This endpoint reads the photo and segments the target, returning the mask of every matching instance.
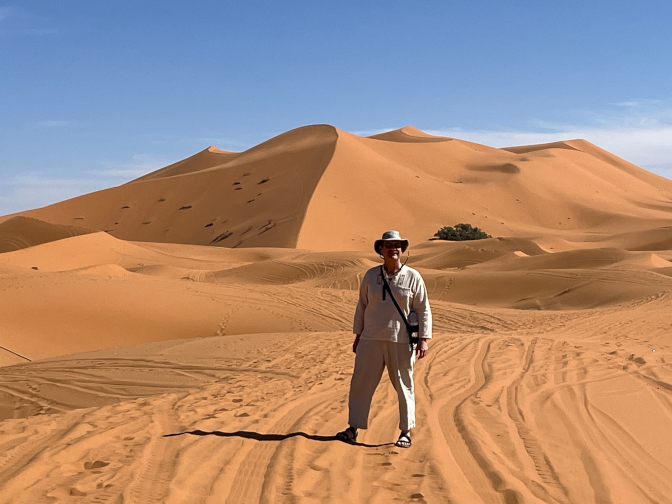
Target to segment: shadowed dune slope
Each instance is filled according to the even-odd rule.
[[[82,196],[22,214],[50,222],[64,224],[76,222],[126,240],[213,245],[228,247],[294,247],[313,191],[332,156],[336,139],[336,130],[329,126],[310,126],[288,132],[238,155],[206,150],[189,159],[127,184]]]
[[[23,216],[16,216],[0,223],[0,253],[21,249],[70,237],[94,232],[93,230],[76,226],[58,225]]]
[[[292,247],[315,250],[370,250],[370,240],[386,229],[398,229],[415,244],[426,241],[441,227],[467,221],[494,236],[536,237],[549,234],[561,239],[597,240],[604,236],[672,226],[672,182],[648,172],[583,140],[499,149],[457,139],[431,136],[411,126],[366,138],[323,125],[294,129],[241,153],[224,152],[212,147],[181,161],[123,185],[26,212],[21,214],[61,225],[79,224],[126,240],[240,247]]]

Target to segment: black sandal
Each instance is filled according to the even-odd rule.
[[[348,427],[343,431],[337,433],[335,437],[338,440],[349,443],[352,443],[356,441],[358,434],[358,430],[352,427]]]
[[[410,448],[411,446],[411,441],[410,432],[406,433],[402,432],[399,437],[395,444],[396,447],[403,448]]]

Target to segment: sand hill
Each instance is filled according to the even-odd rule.
[[[0,223],[0,253],[21,249],[66,238],[91,233],[95,231],[77,226],[60,225],[48,223],[40,220],[22,216],[15,216]]]
[[[368,250],[370,237],[379,234],[381,229],[400,228],[415,243],[427,240],[442,226],[467,221],[494,236],[535,236],[548,233],[571,236],[581,233],[611,234],[670,225],[672,218],[672,181],[653,175],[583,140],[498,149],[456,139],[429,136],[412,127],[364,138],[326,125],[303,127],[281,135],[237,155],[211,147],[191,157],[123,185],[21,214],[59,225],[77,225],[106,232],[125,240],[241,247],[294,247],[318,250]]]
[[[124,185],[0,219],[0,504],[55,502],[210,503],[286,502],[623,503],[670,502],[672,482],[672,184],[581,140],[500,149],[429,135],[409,127],[364,139],[329,126],[312,126],[288,132],[241,154],[211,148]],[[353,364],[351,324],[363,272],[381,261],[371,248],[373,240],[390,227],[412,239],[406,261],[424,275],[432,307],[435,331],[428,356],[415,365],[418,423],[410,450],[395,449],[398,415],[395,392],[385,378],[376,393],[369,426],[352,445],[334,441],[333,434],[345,427],[349,381]],[[428,241],[439,227],[465,221],[487,230],[494,238],[465,242]]]

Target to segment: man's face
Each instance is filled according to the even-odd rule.
[[[387,241],[383,243],[383,256],[392,259],[399,259],[402,252],[402,246],[401,242],[397,241]]]

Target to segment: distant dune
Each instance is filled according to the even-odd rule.
[[[213,147],[121,186],[74,198],[54,205],[21,213],[53,224],[85,226],[127,240],[239,247],[284,247],[320,250],[369,250],[371,237],[388,228],[398,228],[415,243],[426,241],[441,227],[467,221],[494,236],[528,237],[549,234],[569,236],[590,233],[600,236],[672,225],[672,181],[656,176],[583,140],[499,149],[460,140],[429,135],[410,127],[364,138],[322,124],[289,131],[242,153],[225,152]]]

